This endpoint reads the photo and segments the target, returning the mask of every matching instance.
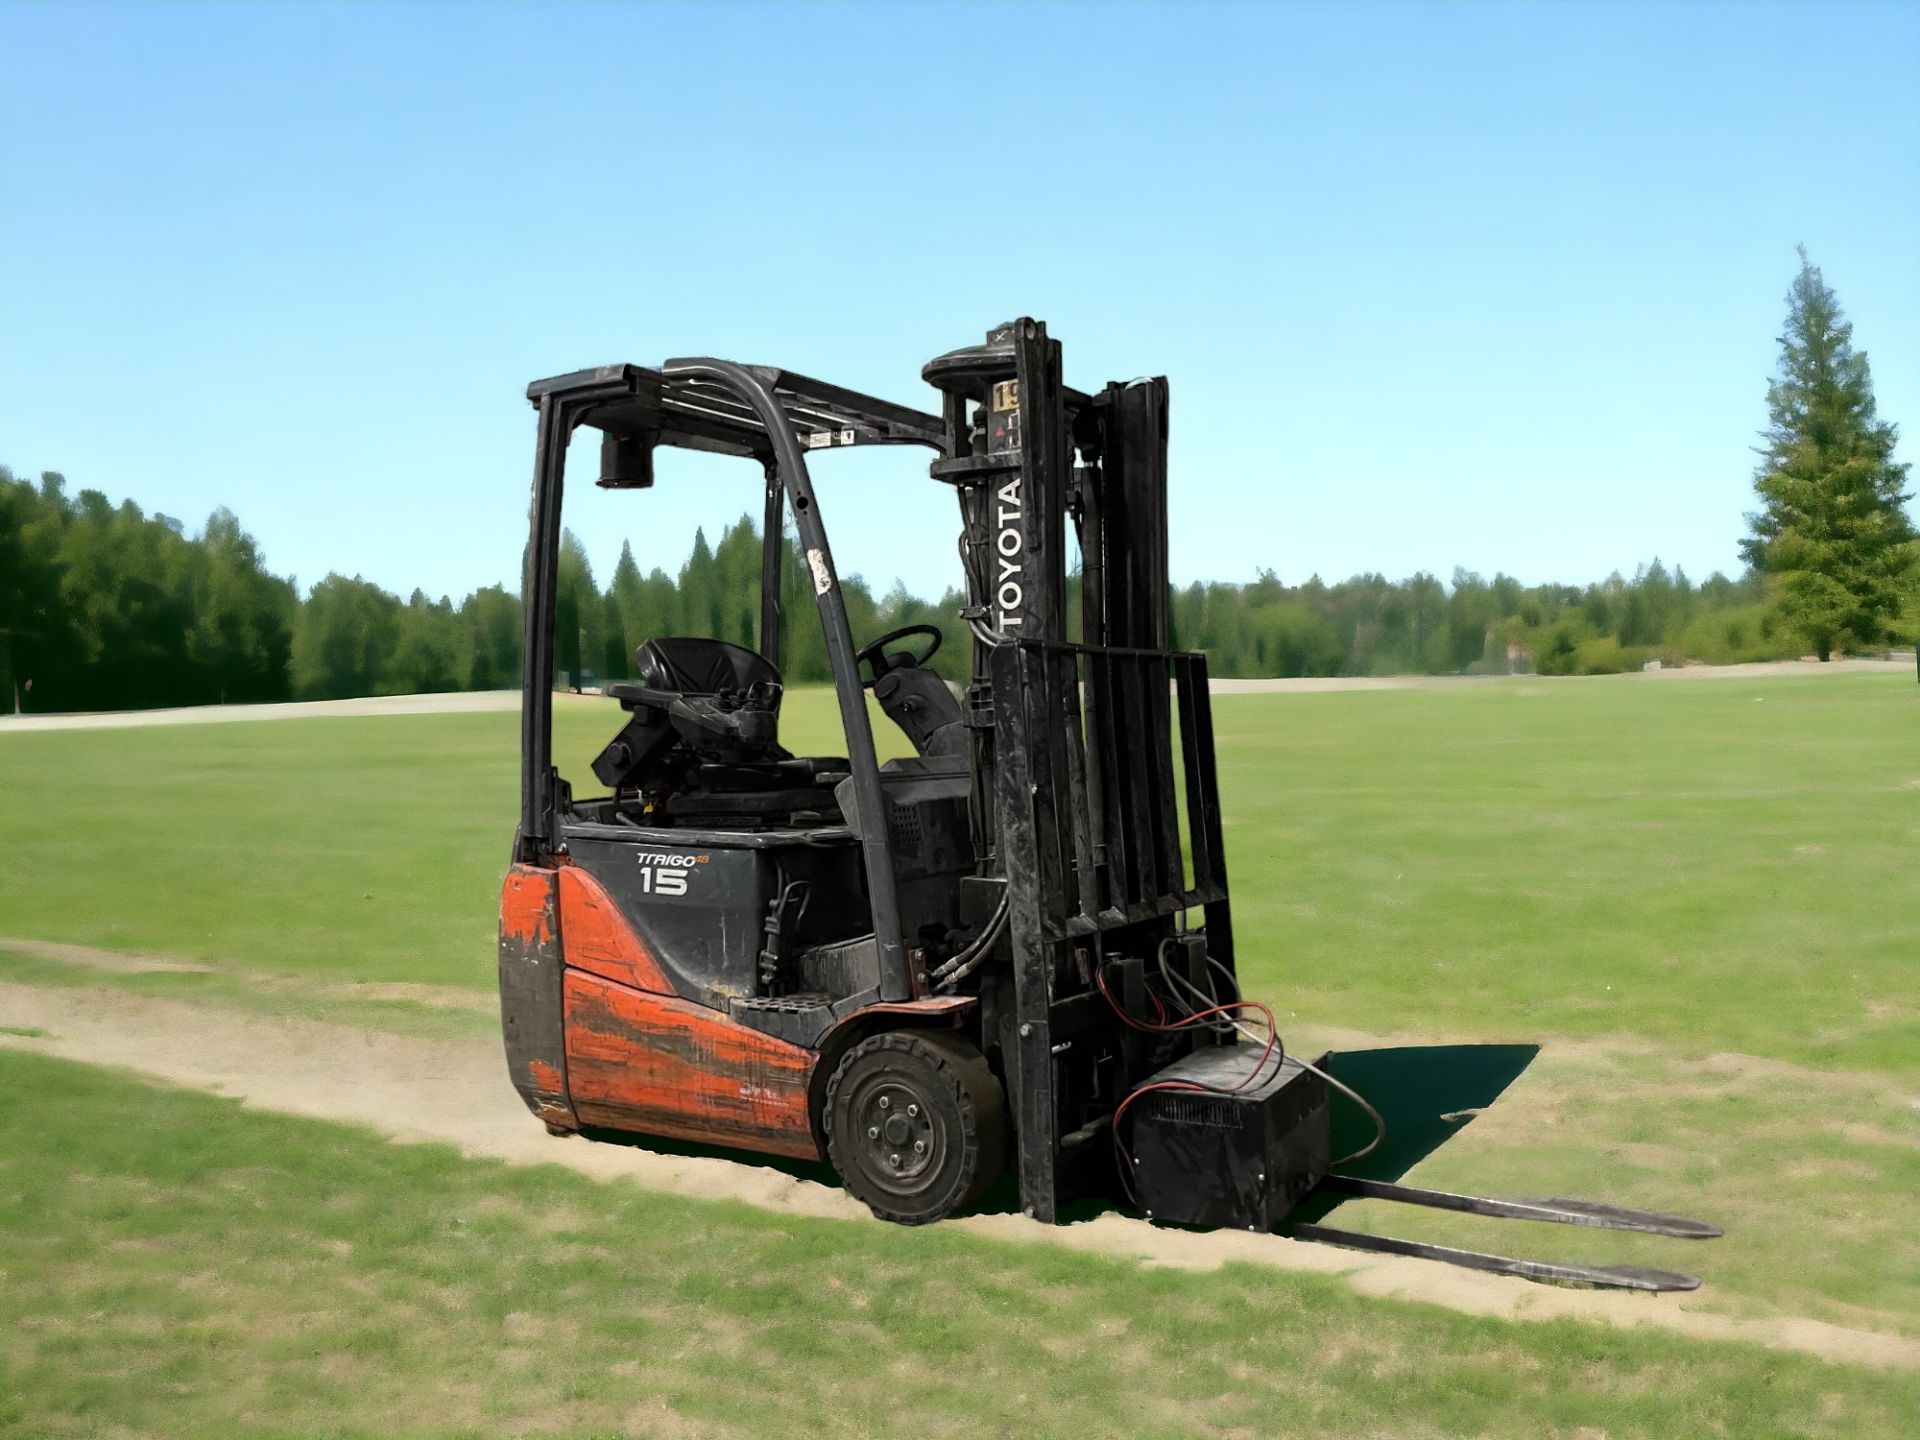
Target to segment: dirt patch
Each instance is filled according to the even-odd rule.
[[[317,986],[313,993],[327,997],[351,1000],[395,1001],[419,1004],[431,1008],[492,1015],[499,1012],[499,1000],[493,995],[457,987],[439,986],[406,982],[369,982]]]
[[[0,948],[38,959],[119,974],[162,973],[210,973],[216,968],[208,964],[169,955],[110,950],[32,939],[0,936]]]
[[[1880,1147],[1907,1150],[1920,1149],[1920,1136],[1903,1135],[1880,1126],[1857,1121],[1836,1119],[1823,1122],[1820,1129],[1858,1147]]]
[[[268,975],[168,955],[122,951],[32,939],[0,936],[0,949],[34,958],[101,972],[126,975],[154,973],[223,974],[265,991],[304,994],[318,999],[412,1003],[436,1009],[492,1015],[498,1012],[498,1000],[493,994],[461,987],[402,982],[318,982],[301,977]]]
[[[737,1199],[783,1213],[879,1224],[845,1192],[749,1163],[550,1138],[509,1087],[497,1043],[406,1037],[306,1019],[262,1017],[104,989],[75,993],[0,982],[0,1025],[55,1032],[43,1040],[0,1034],[1,1045],[88,1062],[116,1065],[168,1082],[222,1093],[271,1110],[364,1125],[399,1141],[451,1143],[465,1152],[518,1164],[559,1164],[603,1181],[623,1180],[688,1196]],[[1362,1255],[1267,1235],[1167,1231],[1116,1214],[1061,1228],[1042,1226],[1015,1215],[992,1215],[947,1222],[966,1232],[1022,1243],[1040,1243],[1188,1269],[1211,1270],[1230,1263],[1340,1275],[1362,1294],[1436,1304],[1467,1313],[1527,1320],[1569,1317],[1618,1326],[1652,1326],[1700,1338],[1741,1340],[1855,1364],[1920,1369],[1920,1341],[1806,1319],[1743,1319],[1691,1309],[1683,1295],[1648,1296],[1556,1289],[1400,1257]]]
[[[477,713],[519,710],[521,699],[519,690],[353,698],[343,700],[244,705],[220,705],[124,712],[0,716],[0,734],[57,730],[89,730],[310,718]]]

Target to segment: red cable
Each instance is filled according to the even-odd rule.
[[[1260,1013],[1268,1024],[1270,1037],[1274,1034],[1275,1024],[1270,1008],[1258,1002],[1243,1000],[1222,1003],[1194,1013],[1171,1024],[1153,1024],[1138,1020],[1126,1013],[1113,998],[1105,983],[1104,972],[1096,972],[1096,986],[1118,1018],[1131,1028],[1150,1033],[1174,1033],[1217,1015],[1240,1009],[1249,1009]]]
[[[1248,1075],[1231,1088],[1212,1087],[1189,1081],[1167,1081],[1151,1082],[1130,1092],[1115,1109],[1110,1121],[1114,1146],[1121,1163],[1121,1179],[1134,1200],[1131,1182],[1132,1160],[1120,1137],[1120,1121],[1131,1104],[1142,1095],[1155,1091],[1169,1091],[1217,1095],[1230,1095],[1241,1091],[1261,1077],[1277,1043],[1277,1022],[1270,1008],[1259,1002],[1240,1000],[1217,1005],[1170,1024],[1150,1024],[1128,1015],[1117,1003],[1106,985],[1103,971],[1095,971],[1096,987],[1119,1019],[1131,1028],[1150,1033],[1175,1033],[1216,1015],[1236,1010],[1251,1010],[1259,1013],[1267,1024],[1268,1038],[1258,1061]]]

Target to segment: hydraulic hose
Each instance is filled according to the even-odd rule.
[[[935,985],[945,989],[970,975],[988,956],[1005,929],[1009,912],[1008,896],[1003,892],[996,909],[979,935],[965,948],[949,959],[934,971],[932,978]]]

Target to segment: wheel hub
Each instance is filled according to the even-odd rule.
[[[855,1110],[864,1140],[863,1168],[891,1191],[913,1191],[937,1171],[944,1147],[925,1098],[896,1077],[876,1078],[860,1096]]]

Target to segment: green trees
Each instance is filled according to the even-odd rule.
[[[602,608],[606,618],[602,677],[612,679],[630,678],[634,672],[634,651],[649,637],[703,632],[682,623],[681,587],[659,567],[643,576],[634,560],[630,544],[624,543]],[[704,549],[704,536],[696,533],[695,553]],[[753,582],[757,592],[758,576],[755,570]]]
[[[399,636],[401,604],[396,597],[364,579],[331,574],[316,585],[301,610],[292,653],[292,683],[300,697],[325,699],[386,693],[391,661]]]
[[[328,574],[302,602],[292,582],[266,573],[257,546],[228,511],[215,512],[197,537],[172,520],[87,490],[71,500],[57,474],[33,485],[0,471],[0,695],[10,708],[16,683],[29,710],[88,709],[504,688],[520,685],[523,616],[519,596],[496,584],[454,603],[416,591],[406,601],[363,578]],[[1700,584],[1656,559],[1627,578],[1617,573],[1596,584],[1524,586],[1512,577],[1455,570],[1448,585],[1424,572],[1399,581],[1377,574],[1290,584],[1266,570],[1249,584],[1195,583],[1170,594],[1175,645],[1206,650],[1212,673],[1223,677],[1500,673],[1512,668],[1564,675],[1636,668],[1651,658],[1734,662],[1800,654],[1800,632],[1778,602],[1792,575],[1712,576]],[[710,635],[751,646],[758,643],[760,539],[745,516],[710,543],[698,533],[683,567],[644,573],[625,546],[603,592],[577,537],[564,535],[556,587],[556,681],[628,678],[635,648],[652,635]],[[950,681],[965,678],[969,655],[959,593],[918,597],[900,580],[878,597],[858,576],[841,576],[843,597],[857,644],[905,624],[934,623],[947,639],[935,667]],[[781,589],[782,671],[792,684],[823,683],[831,673],[807,566],[788,535]],[[1070,630],[1078,622],[1079,576],[1067,581]]]
[[[461,639],[457,615],[448,599],[431,600],[416,587],[406,608],[397,616],[397,637],[382,689],[390,693],[405,694],[454,691],[462,688]]]
[[[1753,568],[1779,577],[1781,613],[1806,636],[1823,662],[1836,646],[1880,641],[1910,593],[1919,560],[1912,523],[1904,511],[1906,466],[1891,459],[1898,429],[1877,416],[1867,355],[1852,348],[1851,331],[1833,292],[1801,247],[1801,267],[1789,293],[1778,375],[1769,383],[1767,443],[1754,482],[1763,508],[1748,517],[1752,532],[1741,548]]]
[[[497,585],[474,591],[459,607],[458,621],[464,640],[465,668],[462,688],[470,690],[516,689],[520,682],[522,634],[522,615],[519,597]]]
[[[570,529],[563,532],[556,571],[555,648],[557,668],[574,685],[602,656],[604,615],[585,548]]]
[[[187,644],[189,658],[213,679],[218,704],[283,699],[288,695],[292,628],[299,607],[293,584],[265,572],[257,547],[229,509],[221,508],[210,517],[199,541],[199,562],[189,607],[192,615]]]
[[[58,654],[65,637],[64,612],[60,602],[61,476],[47,474],[39,490],[0,467],[0,706],[18,709],[48,657]]]
[[[36,486],[0,468],[0,705],[40,710],[99,709],[281,699],[289,692],[290,623],[297,603],[292,583],[266,573],[253,541],[228,511],[216,511],[198,536],[188,537],[179,521],[160,515],[147,516],[131,500],[115,508],[98,490],[67,496],[64,478],[49,471]]]

